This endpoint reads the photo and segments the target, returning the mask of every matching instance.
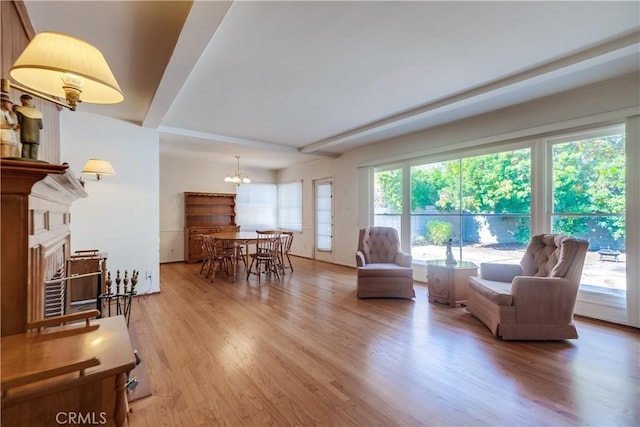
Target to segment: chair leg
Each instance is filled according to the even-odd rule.
[[[211,266],[210,270],[211,270],[209,274],[211,277],[210,276],[210,281],[213,282],[215,278],[216,272],[216,264],[218,264],[218,261],[216,260],[212,260],[211,262]]]
[[[293,273],[293,269],[291,260],[288,253],[285,254],[289,264],[289,267]]]
[[[247,280],[248,280],[252,271],[254,264],[254,263],[256,260],[256,259],[252,257],[251,262],[249,268],[247,268],[247,277],[246,275]]]
[[[261,267],[263,266],[263,262],[260,260],[256,258],[255,261],[256,261],[255,266],[255,273],[258,277],[259,282],[261,282]]]
[[[209,277],[211,273],[211,266],[212,260],[210,259],[206,259],[203,264],[202,268],[201,269],[201,273],[202,271],[204,272],[203,275],[205,279],[209,278]]]
[[[280,263],[278,261],[277,257],[271,259],[266,261],[265,266],[265,271],[268,273],[273,273],[276,277],[279,281],[280,280],[279,271],[280,267]]]
[[[237,249],[237,258],[236,262],[238,262],[240,260],[242,261],[245,267],[246,270],[247,268],[247,264],[246,257],[243,250],[241,246],[240,245]]]
[[[248,280],[251,274],[256,274],[260,283],[262,274],[274,274],[279,281],[280,279],[280,273],[279,275],[280,264],[277,259],[270,258],[262,259],[258,257],[252,257],[251,263],[247,271],[247,278]]]

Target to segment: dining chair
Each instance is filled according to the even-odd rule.
[[[246,243],[236,242],[236,256],[235,263],[242,261],[245,267],[245,271],[248,267],[247,256],[245,253],[245,247]],[[240,232],[240,225],[235,225],[233,226],[228,226],[229,230],[228,231]]]
[[[273,273],[279,280],[279,268],[280,236],[279,232],[272,230],[265,230],[261,231],[256,231],[257,237],[256,241],[255,252],[250,254],[251,262],[247,272],[247,281],[252,273],[256,275],[260,281],[262,273],[269,274]]]
[[[280,266],[283,271],[288,268],[293,272],[292,262],[289,256],[292,244],[293,238],[293,232],[289,231],[281,231],[281,250],[279,255],[280,257]],[[285,256],[289,266],[287,267],[285,263]]]
[[[207,236],[203,234],[199,234],[197,238],[200,241],[202,258],[203,260],[200,271],[200,274],[204,274],[205,277],[208,277],[210,273],[211,264],[213,260],[213,251],[209,244],[211,244]]]
[[[216,271],[220,271],[224,270],[228,276],[231,272],[236,254],[234,243],[226,239],[220,239],[213,237],[208,238],[212,241],[213,254],[212,275],[211,280],[213,281],[215,278]]]
[[[229,248],[228,242],[216,238],[208,235],[202,235],[201,237],[203,258],[203,264],[201,268],[201,274],[204,273],[204,278],[210,278],[212,282],[215,278],[216,272],[224,270],[228,275],[233,255],[234,257],[233,247]]]

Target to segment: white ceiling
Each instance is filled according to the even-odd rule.
[[[364,144],[467,117],[640,70],[640,3],[600,1],[543,2],[327,1],[176,1],[25,1],[35,32],[50,30],[69,33],[96,45],[107,59],[125,95],[125,102],[114,105],[81,104],[80,110],[111,116],[161,130],[161,149],[174,154],[195,153],[231,163],[240,154],[243,166],[278,168],[326,156],[337,156]]]

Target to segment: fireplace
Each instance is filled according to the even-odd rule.
[[[68,166],[22,160],[0,159],[1,211],[0,217],[2,233],[0,299],[2,336],[25,332],[27,323],[63,313],[65,304],[64,280],[57,283],[56,277],[64,277],[64,266],[70,254],[70,216],[69,209],[73,201],[88,196],[79,181],[68,170]]]

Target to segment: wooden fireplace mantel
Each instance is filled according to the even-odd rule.
[[[44,319],[44,281],[50,279],[56,268],[68,258],[70,251],[70,218],[69,209],[72,201],[88,196],[78,179],[71,174],[68,165],[63,165],[12,159],[0,159],[0,185],[1,195],[0,226],[1,240],[0,255],[1,273],[0,278],[1,336],[24,333],[28,322]]]

